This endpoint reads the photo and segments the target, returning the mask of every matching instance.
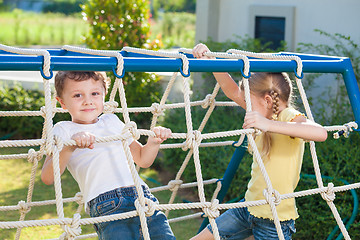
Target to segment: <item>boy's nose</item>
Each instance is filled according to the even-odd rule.
[[[92,104],[92,100],[90,96],[86,96],[84,99],[84,104],[87,105]]]

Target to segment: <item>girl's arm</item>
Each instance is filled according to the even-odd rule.
[[[229,74],[224,72],[214,72],[213,74],[226,96],[235,102],[243,108],[246,109],[246,107],[244,99],[241,94],[240,88],[237,84]],[[192,53],[195,58],[204,59],[212,59],[204,55],[206,52],[210,52],[209,48],[204,44],[201,43],[196,45],[193,49]]]
[[[85,132],[80,132],[73,135],[72,139],[76,141],[77,146],[64,146],[62,150],[59,155],[60,174],[63,174],[69,161],[72,154],[75,150],[77,147],[82,148],[90,148],[90,149],[94,148],[93,144],[95,140],[95,136],[89,133]],[[47,156],[44,163],[42,170],[41,177],[41,179],[45,184],[50,185],[54,183],[54,179],[53,166],[52,156]]]
[[[259,129],[264,132],[270,132],[277,133],[299,138],[310,141],[316,141],[321,142],[327,140],[327,132],[325,128],[301,115],[296,117],[290,122],[284,122],[271,120],[266,118],[256,111],[246,113],[245,117],[244,122],[243,128],[251,128],[251,127]]]
[[[150,167],[153,163],[158,153],[160,146],[161,143],[171,136],[172,133],[170,129],[162,127],[155,127],[153,130],[156,136],[157,137],[149,137],[147,142],[144,146],[140,143],[137,141],[133,141],[130,145],[130,150],[132,154],[134,162],[139,166],[142,168],[146,168]]]
[[[213,74],[216,80],[227,97],[236,103],[244,109],[246,109],[246,106],[244,98],[238,85],[228,73],[214,72]]]

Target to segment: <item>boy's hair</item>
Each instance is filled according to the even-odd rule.
[[[55,88],[57,97],[62,97],[64,86],[67,79],[73,80],[76,81],[84,81],[90,79],[92,79],[96,81],[102,81],[105,91],[106,94],[110,84],[110,80],[106,75],[104,72],[97,72],[91,71],[87,72],[79,71],[60,71],[56,74],[55,79]]]
[[[278,73],[260,72],[258,73],[253,73],[249,79],[249,84],[250,92],[259,97],[264,97],[266,93],[271,96],[273,100],[273,117],[275,121],[278,117],[279,111],[279,106],[280,100],[285,103],[287,107],[292,106],[293,104],[293,92],[292,83],[287,73]],[[261,155],[265,156],[269,154],[271,147],[271,137],[269,133],[265,132],[263,140]],[[243,83],[242,81],[240,86],[243,91],[244,88]]]

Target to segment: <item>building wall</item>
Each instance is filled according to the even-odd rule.
[[[270,16],[276,16],[281,15],[294,18],[292,22],[288,23],[286,30],[293,32],[284,32],[289,35],[292,42],[288,42],[290,51],[294,51],[300,42],[318,44],[322,43],[325,44],[328,39],[315,32],[314,29],[319,29],[331,33],[338,33],[351,36],[352,40],[356,42],[360,42],[360,27],[358,23],[360,22],[360,0],[354,0],[273,0],[197,0],[197,7],[196,11],[197,17],[197,25],[196,42],[207,40],[209,36],[218,41],[225,41],[229,39],[235,39],[234,35],[243,36],[248,35],[254,38],[254,12],[257,9]]]
[[[328,38],[314,31],[314,29],[319,29],[331,34],[338,33],[348,36],[355,42],[360,44],[360,0],[250,0],[197,0],[197,4],[196,13],[197,17],[196,28],[196,42],[205,41],[210,37],[215,41],[223,42],[227,40],[235,40],[236,36],[246,36],[255,37],[255,29],[254,22],[255,16],[262,16],[275,17],[282,16],[286,18],[285,35],[285,40],[287,41],[288,51],[295,51],[299,43],[306,43],[330,45],[334,43]],[[307,92],[308,97],[316,98],[321,95],[326,101],[327,97],[323,94],[329,87],[334,95],[338,87],[334,74],[326,74],[321,77],[316,79],[317,88],[313,88]],[[194,87],[201,91],[201,87],[206,81],[198,74],[194,81]]]

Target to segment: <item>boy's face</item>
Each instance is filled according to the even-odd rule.
[[[57,97],[57,99],[61,105],[62,108],[68,110],[72,118],[73,122],[81,124],[90,124],[98,122],[98,117],[103,111],[105,95],[105,90],[101,81],[97,81],[90,79],[83,81],[75,81],[70,79],[66,79],[64,86],[63,92],[61,97]]]

